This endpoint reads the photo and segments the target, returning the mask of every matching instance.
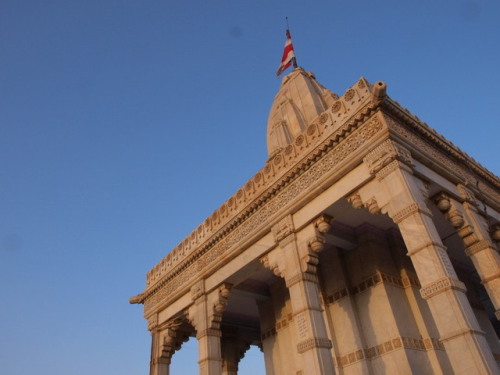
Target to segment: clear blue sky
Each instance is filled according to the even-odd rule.
[[[146,272],[265,164],[267,115],[280,83],[275,76],[284,45],[285,19],[288,15],[299,65],[315,73],[319,82],[340,95],[362,76],[372,82],[386,80],[390,95],[497,175],[500,171],[499,153],[500,83],[500,2],[496,0],[468,1],[372,1],[259,1],[83,0],[0,0],[0,284],[0,374],[77,375],[148,374],[150,339],[140,305],[128,305],[128,298],[144,290]],[[196,344],[191,339],[183,357],[175,355],[173,375],[196,374]],[[259,353],[244,363],[242,374],[256,374],[251,362],[259,362]]]

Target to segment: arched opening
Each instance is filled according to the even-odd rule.
[[[170,375],[199,375],[198,356],[198,344],[196,338],[190,337],[188,341],[182,344],[182,347],[174,353],[171,360],[170,369]]]
[[[255,345],[251,345],[249,349],[245,352],[244,356],[240,361],[238,367],[238,375],[266,375],[264,356],[262,352],[259,347]]]

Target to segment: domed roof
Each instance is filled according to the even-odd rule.
[[[267,138],[268,154],[270,158],[277,152],[292,142],[295,137],[305,130],[310,123],[320,114],[326,110],[339,97],[325,88],[317,82],[313,73],[307,72],[303,69],[299,67],[294,69],[290,74],[284,77],[279,91],[275,97],[268,119]]]

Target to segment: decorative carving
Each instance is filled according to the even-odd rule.
[[[339,111],[342,107],[341,103],[340,101],[336,101],[331,108],[332,112],[335,113]]]
[[[453,227],[457,229],[463,226],[464,224],[464,220],[463,216],[458,210],[454,210],[450,209],[445,216],[450,222],[453,226]]]
[[[466,247],[472,246],[475,243],[479,240],[476,234],[471,225],[463,225],[458,231],[459,236],[461,237]],[[462,220],[463,222],[463,217]]]
[[[355,91],[352,89],[348,89],[350,90],[347,90],[344,96],[344,100],[346,101],[350,101],[354,98],[355,94]]]
[[[408,171],[408,167],[406,167],[397,160],[393,160],[382,168],[376,173],[376,177],[378,181],[382,181],[383,179],[394,171],[400,169],[405,169],[405,167]]]
[[[294,232],[294,227],[292,217],[291,215],[287,215],[271,228],[273,234],[276,242],[278,242],[278,243]]]
[[[153,316],[148,317],[147,322],[148,322],[147,327],[148,330],[151,331],[156,328],[157,328],[158,324],[158,318],[157,314],[151,315]]]
[[[214,303],[213,308],[211,319],[211,323],[209,329],[216,330],[220,332],[220,324],[222,320],[222,315],[227,306],[229,296],[231,288],[232,288],[232,284],[224,283],[218,288],[217,293],[218,293],[216,302]]]
[[[474,206],[478,206],[478,203],[476,199],[474,194],[469,188],[462,184],[457,184],[457,188],[462,198],[467,202],[473,205]]]
[[[205,293],[204,284],[204,280],[202,279],[192,286],[191,291],[191,297],[193,301],[197,300],[200,297]]]
[[[355,209],[359,209],[364,207],[363,203],[359,194],[360,193],[355,193],[346,198],[351,204]]]
[[[466,287],[461,281],[447,277],[445,277],[423,287],[420,291],[422,298],[428,299],[436,295],[446,291],[452,289],[458,290],[464,292],[466,291]]]
[[[181,330],[180,328],[185,321],[185,317],[178,317],[170,321],[163,327],[162,334],[162,340],[161,344],[159,360],[165,361],[159,363],[170,363],[170,360],[175,351],[179,350],[181,346],[184,342],[188,341],[189,337],[189,333]]]
[[[302,272],[314,274],[315,275],[316,274],[317,266],[319,263],[319,259],[316,253],[308,252],[310,253],[306,255],[301,258],[301,266]],[[323,247],[323,243],[321,243],[321,248],[316,251],[320,251]],[[310,247],[312,247],[311,244]]]
[[[376,198],[370,198],[365,204],[371,214],[376,214],[380,213],[380,209],[376,200],[374,199]]]
[[[492,247],[492,245],[489,241],[485,240],[481,240],[483,241],[478,241],[471,245],[466,248],[465,251],[466,255],[470,257],[479,252],[483,250],[485,250],[491,247]]]
[[[319,116],[319,123],[323,125],[324,124],[328,121],[329,117],[327,113],[324,113]]]
[[[261,339],[263,340],[269,337],[275,336],[279,331],[288,328],[293,320],[293,316],[291,313],[287,313],[285,317],[282,319],[277,321],[275,326],[271,327],[262,332]]]
[[[331,349],[332,347],[332,341],[327,338],[311,338],[298,343],[297,345],[297,349],[299,353],[303,353],[311,349],[316,348],[324,348]]]
[[[413,160],[409,151],[405,148],[397,144],[393,141],[388,139],[383,142],[368,154],[364,159],[364,161],[367,165],[369,169],[371,174],[375,174],[394,160],[398,160],[410,166],[413,166]]]
[[[407,129],[392,118],[387,116],[386,121],[391,131],[404,139],[410,144],[412,144],[431,160],[433,165],[439,165],[441,169],[454,176],[459,178],[463,181],[477,181],[477,176],[472,171],[480,176],[493,185],[483,184],[482,189],[485,195],[496,201],[500,201],[500,194],[498,188],[493,188],[490,186],[498,186],[498,180],[486,170],[479,167],[473,160],[469,159],[470,163],[462,163],[463,153],[458,152],[455,147],[441,136],[437,136],[427,125],[414,116],[410,116],[412,120],[406,119],[411,128],[415,129],[419,133],[424,133],[424,139]],[[468,164],[467,169],[461,166]]]
[[[272,271],[274,275],[279,276],[277,277],[282,277],[284,278],[285,276],[283,272],[281,272],[277,264],[270,264],[268,256],[267,255],[260,258],[260,260],[261,264],[267,269]]]
[[[422,350],[444,350],[445,348],[439,339],[435,338],[415,338],[398,336],[389,340],[365,349],[357,350],[345,355],[340,355],[336,357],[337,366],[343,367],[366,358],[371,360],[383,354],[388,352],[405,348],[405,349]]]
[[[450,199],[448,195],[443,192],[441,192],[432,198],[441,212],[447,212],[451,207]]]
[[[324,247],[325,241],[325,237],[322,235],[318,235],[316,236],[315,236],[310,240],[308,242],[309,249],[314,253],[319,253]]]
[[[314,271],[312,272],[300,272],[289,278],[285,278],[285,282],[288,289],[289,288],[297,283],[301,281],[308,281],[316,283],[318,283],[318,279]],[[313,264],[309,264],[308,266],[313,266]]]
[[[330,216],[325,214],[321,214],[315,221],[314,224],[316,228],[319,233],[327,233],[330,229],[333,218]]]
[[[407,218],[415,214],[416,213],[420,213],[424,214],[428,216],[432,216],[432,214],[428,208],[422,206],[417,203],[414,202],[409,205],[401,210],[392,215],[392,218],[395,223],[398,224]]]

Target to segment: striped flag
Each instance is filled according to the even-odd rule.
[[[279,77],[281,73],[287,69],[292,63],[293,61],[294,67],[296,67],[295,56],[293,45],[291,40],[291,36],[289,31],[287,28],[286,33],[286,40],[283,54],[282,58],[281,63],[276,73],[278,77]]]

